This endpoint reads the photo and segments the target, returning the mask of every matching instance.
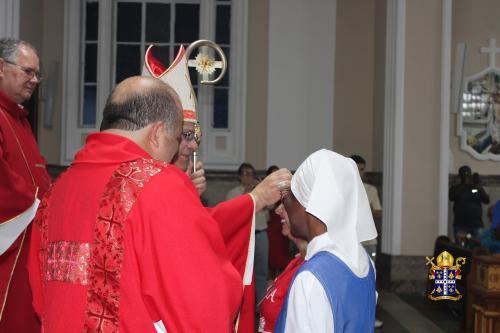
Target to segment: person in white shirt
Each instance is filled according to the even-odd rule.
[[[376,299],[374,266],[360,242],[376,238],[377,234],[366,194],[354,160],[328,150],[322,149],[310,155],[298,168],[291,181],[291,188],[282,192],[282,200],[289,217],[292,234],[309,242],[304,263],[297,272],[291,284],[274,332],[328,333],[335,332],[371,332],[374,327]]]

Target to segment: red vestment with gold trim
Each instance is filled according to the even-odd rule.
[[[148,154],[133,142],[123,137],[107,133],[95,133],[88,136],[85,147],[77,154],[71,167],[61,175],[42,202],[33,226],[31,254],[29,260],[30,281],[32,286],[35,310],[41,316],[44,329],[52,333],[85,331],[96,332],[156,332],[152,322],[162,321],[168,332],[233,332],[243,293],[242,271],[231,262],[244,262],[248,245],[251,225],[234,231],[233,238],[240,239],[240,252],[234,259],[230,256],[219,226],[203,206],[190,179],[175,166],[152,160]],[[233,204],[240,207],[232,219],[253,215],[253,203],[250,196],[243,196]]]
[[[50,177],[46,170],[46,162],[40,153],[27,118],[28,112],[0,91],[0,224],[8,223],[32,206],[35,199],[36,188],[38,187],[38,198],[42,197],[50,185]],[[0,333],[20,332],[35,333],[40,331],[40,326],[33,310],[31,292],[29,287],[28,274],[26,267],[31,226],[24,231],[0,257]]]

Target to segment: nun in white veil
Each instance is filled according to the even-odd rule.
[[[353,160],[326,149],[322,149],[310,155],[298,168],[291,181],[291,191],[283,195],[283,203],[289,217],[292,234],[309,242],[303,267],[298,271],[289,289],[287,298],[281,312],[276,332],[335,332],[352,331],[354,322],[365,321],[364,326],[357,326],[353,331],[373,331],[373,325],[376,299],[373,263],[360,243],[378,237],[367,198],[356,164]],[[357,301],[342,290],[331,293],[328,286],[348,285],[350,289],[362,290],[366,287],[357,287],[358,280],[366,282],[369,278],[373,280],[366,289],[367,297],[357,295],[360,300],[371,303],[368,305],[346,304]],[[332,277],[349,276],[348,281],[330,281],[315,273],[313,269],[307,270],[308,260],[310,264],[321,262],[323,266],[339,267],[345,271],[341,274],[333,273]],[[325,257],[339,264],[330,265],[330,261],[319,261],[321,256]],[[351,313],[354,308],[365,309],[358,314]]]

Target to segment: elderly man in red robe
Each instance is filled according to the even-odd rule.
[[[263,196],[259,193],[272,192],[274,183],[291,180],[291,175],[287,169],[281,169],[276,175],[257,185],[251,194],[243,195],[227,201],[207,210],[219,225],[231,261],[240,273],[245,286],[243,302],[239,313],[237,329],[237,333],[255,333],[255,288],[252,280],[253,270],[253,245],[255,213],[270,205],[274,204],[276,200],[256,203],[254,199]],[[181,46],[176,58],[168,68],[153,56],[153,49],[151,45],[145,55],[144,66],[142,75],[155,77],[171,85],[180,97],[183,108],[183,126],[182,139],[179,145],[179,150],[174,158],[173,163],[187,174],[191,179],[200,196],[205,190],[206,186],[202,161],[192,161],[191,157],[198,151],[201,135],[201,130],[197,119],[196,98],[191,85],[188,71],[186,50]]]
[[[41,79],[39,71],[39,58],[33,46],[23,41],[10,38],[1,38],[0,43],[0,203],[0,332],[36,333],[40,331],[40,326],[33,309],[26,265],[31,228],[30,223],[35,215],[39,200],[47,190],[51,181],[46,169],[46,163],[39,151],[29,123],[27,119],[28,112],[21,104],[30,98]]]

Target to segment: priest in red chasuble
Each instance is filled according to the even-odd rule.
[[[234,332],[243,294],[241,273],[233,264],[218,224],[201,204],[198,193],[187,175],[170,162],[177,152],[182,130],[182,107],[177,95],[169,86],[154,78],[134,77],[121,82],[113,91],[105,107],[100,132],[89,135],[85,145],[77,154],[73,163],[60,177],[45,196],[34,222],[29,267],[35,309],[41,318],[45,332]]]
[[[255,213],[276,202],[278,197],[272,195],[275,184],[281,181],[288,181],[292,178],[289,170],[283,169],[275,175],[259,184],[251,193],[227,201],[207,210],[219,225],[231,261],[240,273],[244,284],[244,297],[238,317],[237,333],[255,333],[255,295],[254,284],[252,280],[254,244],[253,240],[254,230],[254,217]],[[198,152],[201,136],[201,130],[198,120],[196,97],[192,88],[187,66],[190,46],[187,51],[181,46],[176,58],[171,65],[167,68],[157,59],[153,55],[153,46],[147,49],[144,61],[143,75],[157,78],[171,85],[181,98],[183,106],[183,126],[182,139],[179,145],[179,150],[174,159],[173,163],[188,174],[200,196],[206,190],[206,181],[204,175],[203,164],[199,161],[192,161],[191,158]],[[205,59],[204,64],[216,62],[203,54],[199,54],[196,59]],[[205,67],[195,60],[195,64],[198,70]],[[199,41],[190,45],[208,42],[209,46],[213,47],[210,41]],[[205,78],[202,82],[210,82]],[[209,73],[214,69],[208,69]],[[204,74],[202,70],[199,74]]]
[[[31,227],[30,223],[35,215],[39,200],[47,190],[51,181],[46,169],[46,163],[39,151],[31,128],[27,118],[28,112],[21,104],[29,99],[41,80],[38,56],[34,47],[26,42],[10,38],[0,38],[0,45],[0,238],[0,333],[32,333],[40,332],[40,325],[33,309],[31,291],[29,287],[28,272],[26,268]]]

